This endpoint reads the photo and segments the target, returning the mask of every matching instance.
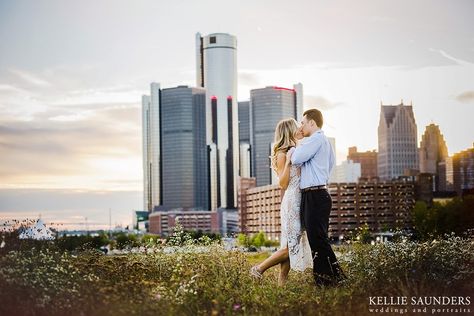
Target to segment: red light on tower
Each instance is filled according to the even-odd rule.
[[[278,90],[283,90],[295,92],[295,89],[285,88],[283,87],[273,86],[273,89]]]
[[[215,96],[211,96],[211,100],[217,100],[217,97]]]
[[[228,96],[227,99],[228,100],[232,100],[232,96]]]

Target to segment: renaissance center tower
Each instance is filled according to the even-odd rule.
[[[196,86],[206,88],[206,142],[208,147],[209,175],[211,203],[211,209],[222,208],[235,208],[237,195],[237,180],[239,173],[239,156],[237,92],[237,41],[235,36],[224,33],[214,33],[203,37],[200,33],[196,33]]]

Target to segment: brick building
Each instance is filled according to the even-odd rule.
[[[359,152],[357,151],[357,147],[349,147],[348,151],[347,160],[351,160],[355,163],[360,163],[361,167],[361,178],[367,178],[369,179],[378,177],[377,168],[377,153],[374,149],[373,151]]]
[[[410,213],[415,203],[415,182],[407,178],[393,181],[384,181],[361,179],[360,183],[332,183],[329,190],[333,200],[333,205],[330,216],[329,235],[332,239],[337,239],[341,236],[347,236],[350,232],[367,223],[371,231],[378,232],[393,228],[410,228]],[[276,184],[248,189],[240,211],[242,227],[242,232],[251,235],[263,231],[267,237],[273,240],[280,240],[280,214],[281,190]]]
[[[261,231],[265,233],[266,237],[275,241],[280,239],[280,206],[282,194],[282,191],[278,185],[267,185],[248,189],[246,192],[246,196],[239,211],[241,219],[242,227],[241,231],[249,235],[255,234]]]
[[[182,226],[184,230],[199,230],[210,233],[220,233],[219,215],[217,211],[188,210],[184,209],[174,209],[175,210],[152,212],[149,216],[149,232],[155,234],[166,236],[172,234],[174,228],[178,222]]]

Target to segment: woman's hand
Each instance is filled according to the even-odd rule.
[[[286,163],[289,164],[291,163],[291,157],[295,149],[293,146],[290,150],[289,149],[286,155]]]

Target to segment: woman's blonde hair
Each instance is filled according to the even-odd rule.
[[[275,170],[277,170],[277,156],[280,151],[285,153],[292,147],[296,146],[296,142],[295,133],[298,129],[298,125],[295,119],[290,118],[281,120],[277,125],[275,129],[274,144],[272,150],[272,155],[270,156],[271,162],[271,167]]]

